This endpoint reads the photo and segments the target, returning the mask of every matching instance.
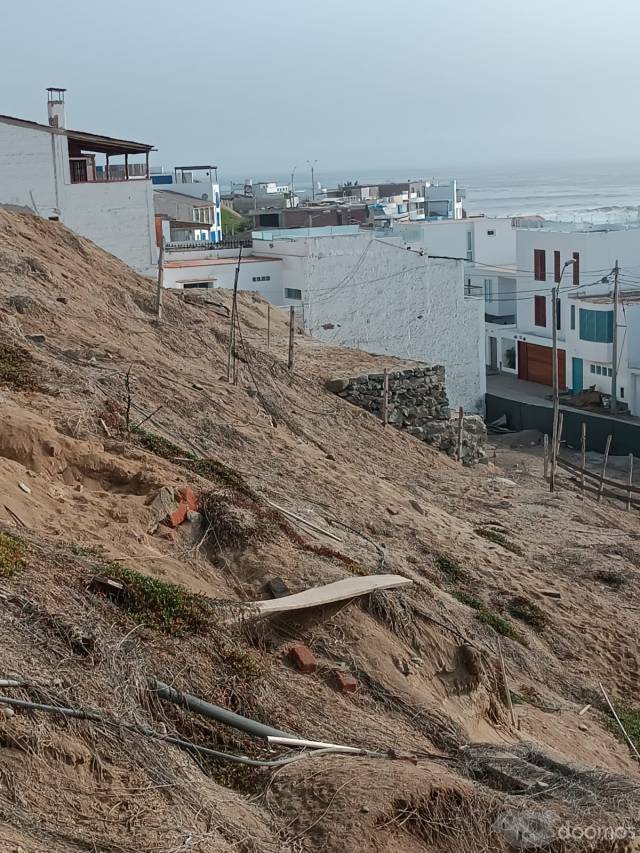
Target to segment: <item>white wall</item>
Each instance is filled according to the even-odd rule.
[[[12,124],[0,122],[0,202],[30,207],[44,217],[60,215],[60,201],[57,195],[55,164],[59,165],[54,153],[60,135]]]
[[[444,255],[466,258],[469,244],[468,234],[471,234],[471,247],[474,262],[496,266],[502,266],[515,263],[516,253],[516,230],[512,226],[510,218],[475,217],[461,220],[441,220],[416,224],[400,224],[394,227],[393,234],[412,247],[420,248],[432,255]]]
[[[147,180],[130,180],[124,181],[68,184],[63,187],[63,213],[61,219],[67,227],[92,240],[106,250],[120,258],[140,272],[152,273],[157,260],[157,250],[155,238],[152,183]]]
[[[207,254],[211,263],[179,267],[165,266],[163,277],[164,286],[168,288],[183,288],[185,282],[199,282],[210,281],[212,286],[230,289],[234,287],[236,264],[232,257],[237,258],[237,251],[229,250],[230,254],[220,255],[229,259],[229,263],[216,263],[215,252],[201,253],[195,250],[191,252],[167,252],[165,257],[168,264],[183,261],[187,263],[195,258],[204,261],[203,255]],[[259,293],[274,305],[284,305],[291,301],[285,299],[282,278],[282,264],[278,259],[258,261],[247,258],[240,265],[238,284],[239,290],[254,291]]]
[[[448,261],[435,261],[405,250],[400,243],[389,245],[363,232],[344,236],[254,241],[254,248],[261,254],[272,253],[282,257],[284,287],[299,287],[303,292],[305,327],[318,338],[376,353],[398,356],[446,366],[448,393],[452,406],[463,405],[468,412],[483,410],[486,385],[484,366],[484,299],[464,298],[463,263]]]

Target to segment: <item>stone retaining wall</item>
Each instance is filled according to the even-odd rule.
[[[421,366],[388,373],[388,423],[393,425],[453,456],[456,456],[458,421],[458,412],[452,415],[445,387],[445,371],[443,366]],[[378,373],[347,379],[332,379],[327,382],[328,390],[382,418],[384,374]],[[479,415],[466,415],[463,420],[462,461],[466,464],[473,464],[486,458],[486,426]]]

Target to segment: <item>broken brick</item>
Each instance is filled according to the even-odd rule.
[[[334,676],[336,685],[341,692],[349,694],[355,693],[358,689],[359,685],[354,676],[347,672],[340,670],[334,670]]]
[[[197,511],[199,502],[198,497],[190,486],[185,486],[176,490],[176,494],[179,499],[187,504],[189,511]]]
[[[188,505],[185,503],[180,503],[177,508],[168,515],[165,522],[168,526],[174,528],[180,525],[186,520],[188,509]]]
[[[302,644],[294,644],[289,650],[289,655],[296,668],[301,672],[309,674],[316,671],[317,665],[315,657],[309,648]]]

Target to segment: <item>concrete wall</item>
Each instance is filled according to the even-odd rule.
[[[57,159],[54,155],[59,135],[11,124],[0,122],[0,202],[30,207],[44,217],[60,215],[60,201],[57,194],[55,163]]]
[[[139,271],[151,274],[157,259],[152,191],[152,183],[147,180],[130,180],[126,181],[69,184],[63,187],[63,214],[61,218],[65,225],[80,234],[92,240]]]
[[[344,236],[320,237],[307,236],[295,239],[254,240],[254,249],[260,254],[273,253],[283,259],[283,287],[297,287],[303,291],[305,328],[318,338],[376,353],[398,356],[422,362],[443,364],[446,370],[449,396],[453,406],[462,406],[469,412],[482,411],[486,383],[484,367],[484,298],[465,298],[462,263],[449,261],[433,261],[402,248],[402,244],[391,245],[371,234],[357,233]]]
[[[460,220],[451,220],[428,222],[417,224],[398,225],[394,229],[394,236],[400,238],[413,247],[420,248],[431,254],[466,258],[469,244],[468,234],[471,234],[471,247],[474,261],[484,264],[499,266],[515,263],[516,253],[516,230],[512,226],[510,218],[499,218],[477,217]]]

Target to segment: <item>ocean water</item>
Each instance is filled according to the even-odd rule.
[[[323,171],[320,162],[316,169],[316,178],[323,186],[332,187],[346,180],[371,181],[400,181],[418,177],[444,179],[456,177],[460,186],[466,189],[465,209],[468,213],[501,216],[536,214],[555,221],[599,224],[640,223],[640,157],[636,160],[594,161],[496,166],[449,166],[433,170],[429,168],[381,168],[377,170]],[[310,176],[297,171],[295,181],[297,192],[310,194],[311,187]],[[290,176],[276,175],[275,180],[289,182]]]

